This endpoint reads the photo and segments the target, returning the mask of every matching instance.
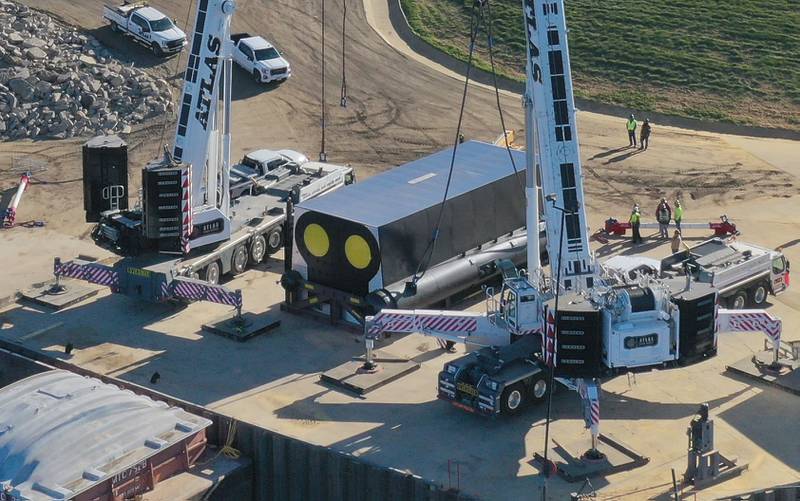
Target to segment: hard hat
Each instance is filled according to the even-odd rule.
[[[634,114],[630,114],[630,118],[633,119],[634,119]]]

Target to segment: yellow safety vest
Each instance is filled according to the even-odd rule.
[[[637,122],[634,120],[628,120],[627,124],[627,128],[629,131],[633,131],[635,130],[637,126]]]
[[[674,220],[677,221],[681,221],[682,219],[683,211],[684,213],[683,207],[676,207],[674,213]]]
[[[635,212],[631,214],[629,222],[632,224],[638,224],[640,220],[640,214],[636,212]]]

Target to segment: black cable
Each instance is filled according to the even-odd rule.
[[[346,107],[347,105],[346,69],[345,67],[346,59],[346,28],[347,6],[347,0],[343,0],[342,29],[342,81],[341,88],[340,107]]]
[[[482,3],[480,13],[476,16],[476,6],[480,2],[476,0],[472,6],[470,25],[470,39],[469,54],[465,79],[460,108],[459,116],[452,154],[444,194],[441,202],[439,205],[439,211],[435,228],[432,237],[427,246],[411,282],[414,286],[422,278],[429,265],[434,253],[440,230],[445,208],[454,170],[455,160],[458,145],[461,139],[461,129],[473,59],[475,45],[482,18]]]
[[[495,64],[493,54],[493,34],[492,30],[493,22],[491,11],[490,0],[485,0],[487,20],[486,22],[487,28],[487,43],[489,51],[489,56],[497,107],[499,115],[503,136],[505,140],[505,146],[515,175],[524,193],[524,183],[518,176],[518,172],[509,143],[505,125],[504,116],[501,104]],[[533,147],[533,145],[526,145],[526,147]]]
[[[321,45],[322,43],[321,52],[322,61],[321,68],[321,138],[320,161],[324,162],[327,161],[327,155],[325,149],[325,128],[326,124],[325,89],[325,10],[325,0],[322,0],[321,9]]]
[[[164,120],[162,126],[162,130],[159,142],[157,144],[158,148],[161,148],[164,144],[164,137],[167,126],[168,121],[167,116],[167,112],[164,115]],[[188,24],[194,2],[194,0],[190,0],[189,3],[184,23],[184,25],[188,31],[189,29]],[[179,66],[183,51],[180,51],[177,56],[175,63],[175,67],[173,71],[174,74],[177,74]],[[182,84],[179,88],[181,93],[183,92],[183,87]],[[172,92],[169,93],[172,99]],[[181,81],[184,82],[183,78]]]

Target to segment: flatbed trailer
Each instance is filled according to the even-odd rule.
[[[664,277],[684,276],[688,273],[697,282],[709,283],[719,290],[721,299],[732,309],[741,309],[747,307],[762,307],[769,294],[776,295],[784,291],[789,285],[789,262],[781,252],[736,240],[726,240],[719,238],[714,238],[661,259],[660,272]]]

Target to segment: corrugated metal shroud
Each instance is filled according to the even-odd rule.
[[[60,369],[34,375],[0,389],[0,484],[13,486],[12,494],[18,499],[66,499],[71,498],[146,460],[172,446],[197,434],[210,425],[212,421],[102,382]],[[111,484],[119,485],[120,478]]]

